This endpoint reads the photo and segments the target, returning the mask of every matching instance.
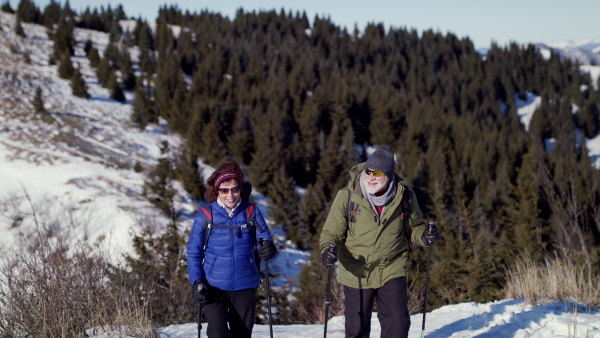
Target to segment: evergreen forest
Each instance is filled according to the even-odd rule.
[[[254,189],[270,199],[270,216],[296,246],[313,253],[293,290],[294,299],[286,298],[290,290],[275,291],[276,323],[321,322],[327,271],[320,262],[317,243],[330,206],[338,190],[347,184],[349,167],[366,159],[368,148],[389,145],[396,153],[396,172],[415,190],[424,219],[438,224],[443,237],[433,248],[427,309],[463,302],[487,302],[502,298],[507,265],[522,256],[541,262],[557,257],[583,265],[590,276],[600,268],[600,175],[588,156],[584,141],[599,134],[600,84],[579,69],[579,64],[553,54],[545,59],[533,45],[492,45],[485,57],[476,51],[471,40],[429,30],[421,32],[405,28],[384,29],[383,24],[371,23],[362,31],[341,27],[325,17],[308,18],[305,13],[278,11],[247,12],[240,8],[233,19],[207,11],[189,13],[173,5],[160,7],[155,25],[137,17],[134,31],[123,31],[118,21],[128,19],[122,8],[103,7],[77,12],[53,0],[41,10],[30,0],[22,0],[14,10],[6,2],[1,9],[16,13],[20,21],[46,25],[55,47],[53,56],[62,77],[72,80],[74,94],[88,97],[78,70],[61,61],[73,53],[73,30],[77,27],[109,32],[110,44],[101,54],[90,40],[85,49],[102,85],[111,90],[111,97],[124,102],[123,90],[135,92],[132,119],[140,129],[163,118],[171,129],[186,139],[186,150],[178,160],[165,159],[154,168],[145,168],[148,178],[148,197],[173,221],[161,239],[152,241],[143,235],[134,239],[138,257],[128,257],[132,280],[150,279],[148,295],[159,298],[156,302],[181,303],[152,314],[156,324],[194,321],[194,306],[190,299],[184,266],[176,269],[190,229],[177,229],[181,216],[172,207],[173,190],[169,182],[177,179],[197,199],[204,198],[197,160],[215,166],[225,155],[240,160]],[[410,254],[409,279],[411,312],[418,313],[423,307],[427,250],[414,245]],[[517,114],[517,101],[531,94],[541,97],[541,103],[526,129]],[[332,302],[333,315],[344,311],[338,295]],[[164,285],[178,285],[179,291],[166,293]],[[139,50],[138,59],[131,58],[131,48]]]

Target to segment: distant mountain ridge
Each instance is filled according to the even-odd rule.
[[[600,38],[595,38],[597,39],[572,41],[572,40],[560,42],[546,43],[539,43],[535,44],[543,54],[545,51],[558,53],[561,57],[561,59],[569,59],[574,62],[577,61],[583,65],[600,65]]]
[[[551,52],[557,53],[561,56],[561,60],[568,59],[572,60],[573,62],[577,61],[582,65],[600,65],[600,38],[595,39],[575,40],[571,40],[547,43],[531,43],[537,47],[546,58],[550,57]],[[485,48],[478,48],[477,51],[484,57],[491,48],[487,47]]]

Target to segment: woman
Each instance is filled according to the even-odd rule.
[[[259,272],[254,254],[254,246],[259,246],[258,251],[261,259],[271,262],[277,258],[277,252],[267,225],[258,208],[253,208],[255,223],[247,225],[247,213],[251,188],[250,184],[244,182],[244,176],[238,162],[227,156],[217,167],[214,173],[208,178],[205,199],[210,205],[212,222],[210,230],[205,231],[208,215],[202,210],[195,218],[187,250],[187,259],[189,279],[192,286],[192,295],[195,301],[204,305],[204,313],[208,326],[207,333],[208,337],[250,337],[253,329],[256,307],[256,292],[260,282]],[[204,236],[209,236],[206,244]]]

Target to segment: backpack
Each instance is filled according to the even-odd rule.
[[[212,206],[205,202],[201,202],[201,211],[203,222],[202,230],[204,234],[203,251],[206,252],[208,241],[213,229],[238,229],[240,232],[250,226],[253,230],[253,234],[255,238],[254,256],[258,271],[260,272],[260,259],[256,244],[256,234],[257,228],[260,234],[264,229],[257,225],[255,212],[254,210],[255,206],[251,204],[248,204],[245,211],[246,217],[246,224],[239,226],[215,225],[213,223],[212,210]]]

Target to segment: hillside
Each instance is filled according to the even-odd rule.
[[[78,239],[87,238],[91,244],[102,245],[119,255],[132,252],[132,236],[148,218],[165,225],[168,221],[147,199],[144,190],[145,173],[133,170],[137,162],[146,170],[156,165],[161,155],[162,142],[168,142],[171,157],[177,157],[182,149],[183,139],[171,132],[164,121],[159,124],[150,124],[141,132],[131,121],[133,94],[126,91],[127,102],[121,103],[111,99],[109,91],[101,86],[83,51],[84,42],[90,38],[101,53],[108,42],[108,34],[86,29],[76,29],[77,48],[72,60],[82,71],[91,96],[88,100],[72,96],[69,82],[57,76],[57,65],[50,65],[48,61],[52,43],[48,38],[45,27],[32,24],[23,24],[27,38],[18,37],[11,29],[14,25],[14,15],[0,12],[2,27],[0,34],[0,83],[3,89],[0,95],[0,117],[2,124],[0,135],[0,184],[3,188],[1,209],[4,217],[0,218],[1,243],[9,247],[17,241],[19,231],[26,234],[35,230],[31,214],[31,206],[25,195],[26,191],[44,227],[52,227],[54,223],[69,227],[58,231]],[[306,255],[292,246],[281,253],[281,267],[274,265],[271,270],[282,275],[273,281],[274,285],[282,284],[286,279],[297,275]],[[198,208],[186,191],[175,180],[177,208],[185,215],[181,228],[189,228]],[[32,106],[33,94],[38,87],[42,89],[44,104],[48,114],[35,114]],[[268,216],[267,201],[256,190],[253,195],[263,214]],[[213,169],[200,162],[202,177],[208,177]],[[274,229],[281,244],[285,244],[285,234],[279,229]],[[135,59],[137,47],[129,50]],[[132,22],[122,21],[123,28]],[[25,60],[25,53],[30,59],[29,64]]]
[[[37,211],[59,215],[69,210],[76,211],[77,218],[86,217],[86,229],[74,229],[77,236],[87,236],[94,242],[99,236],[111,238],[111,244],[122,250],[130,247],[129,232],[135,228],[136,217],[150,217],[156,213],[153,206],[143,197],[143,174],[134,172],[133,167],[136,162],[147,168],[155,165],[160,155],[160,143],[166,140],[175,151],[182,142],[176,135],[168,135],[164,126],[152,125],[144,131],[136,130],[131,121],[131,105],[110,100],[108,90],[98,85],[94,71],[90,67],[82,49],[84,41],[92,38],[100,49],[108,42],[107,34],[81,29],[75,30],[78,43],[73,62],[79,66],[88,86],[91,98],[87,100],[71,95],[70,82],[57,77],[57,65],[49,65],[49,55],[52,45],[43,26],[23,23],[27,38],[16,36],[12,31],[14,16],[0,12],[3,31],[0,35],[0,79],[3,88],[0,99],[3,125],[1,136],[3,169],[2,182],[4,200],[17,199],[9,204],[3,202],[3,215],[10,215],[14,206],[23,211],[29,210],[22,191],[27,190],[35,205],[45,206],[48,210]],[[34,114],[32,104],[35,88],[41,88],[46,114]],[[2,221],[4,233],[13,234],[17,229],[9,230],[11,223],[5,216]],[[182,198],[182,207],[193,212],[193,207]],[[8,236],[2,236],[6,243],[15,241]],[[133,96],[127,93],[129,103]]]
[[[70,60],[82,74],[90,99],[73,96],[72,81],[59,78],[59,62],[52,60],[53,44],[44,26],[23,22],[24,37],[15,33],[15,15],[0,12],[0,168],[2,245],[12,247],[41,229],[49,235],[106,248],[118,256],[134,253],[133,237],[157,238],[172,222],[149,201],[147,180],[162,159],[180,160],[188,151],[200,170],[188,176],[205,178],[217,160],[227,153],[243,161],[255,189],[253,197],[272,225],[283,254],[274,267],[273,281],[281,301],[301,301],[290,307],[296,314],[321,302],[324,270],[311,250],[337,189],[343,185],[349,164],[363,160],[371,147],[388,142],[396,149],[399,171],[416,191],[425,217],[439,223],[445,238],[434,252],[430,308],[465,302],[486,303],[501,296],[504,277],[500,271],[517,254],[532,254],[542,261],[545,253],[557,251],[595,268],[598,264],[596,245],[600,240],[598,200],[594,199],[600,161],[600,134],[597,129],[598,65],[575,66],[566,59],[528,46],[493,49],[482,59],[468,42],[428,31],[421,36],[403,30],[384,32],[374,24],[360,38],[340,31],[329,20],[318,20],[310,30],[305,19],[272,13],[242,14],[232,22],[222,20],[218,14],[205,13],[187,21],[165,11],[158,26],[151,25],[153,47],[140,48],[141,40],[127,43],[128,32],[143,25],[131,20],[119,21],[123,39],[111,44],[111,33],[79,28],[72,30],[76,43]],[[131,57],[138,84],[134,91],[124,90],[124,103],[110,98],[114,95],[98,77],[98,67],[93,67],[85,51],[88,39],[105,61],[111,46]],[[185,186],[186,176],[172,181],[175,192],[174,207],[182,217],[177,225],[182,234],[188,229],[197,208]],[[411,258],[411,301],[414,314],[422,300],[424,254],[417,248]],[[540,167],[550,172],[545,186],[538,180]],[[113,72],[123,88],[126,76],[119,70]],[[43,108],[35,104],[39,87]],[[552,196],[552,185],[561,196]],[[154,65],[142,60],[154,57]],[[546,152],[536,152],[540,143]]]

